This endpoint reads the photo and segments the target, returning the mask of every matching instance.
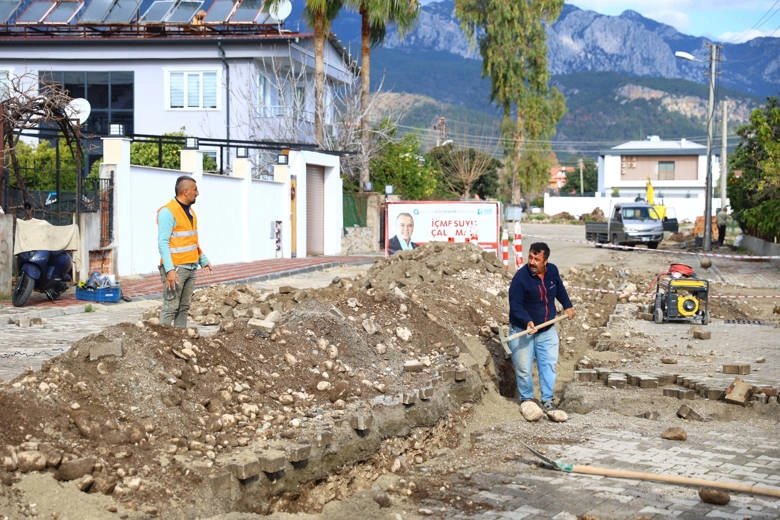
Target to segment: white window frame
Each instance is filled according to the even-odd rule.
[[[209,111],[221,109],[221,70],[217,68],[205,68],[201,69],[169,69],[165,71],[165,101],[167,110],[182,111]],[[173,106],[173,98],[174,78],[180,78],[182,85],[182,106]],[[204,81],[208,81],[212,76],[214,85],[213,106],[204,106],[210,103],[205,94]]]
[[[658,176],[657,174],[659,180],[675,180],[676,170],[676,165],[675,161],[663,160],[665,161],[658,161]]]

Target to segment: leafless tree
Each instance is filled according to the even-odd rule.
[[[441,168],[443,182],[449,192],[457,195],[463,200],[471,198],[473,186],[481,177],[500,164],[496,157],[498,150],[498,141],[487,139],[479,143],[465,134],[461,135],[456,134],[453,138],[446,141],[432,152]],[[486,131],[481,135],[487,135]]]
[[[74,123],[68,106],[72,100],[61,85],[56,83],[46,83],[39,85],[37,75],[30,73],[17,76],[9,76],[7,82],[0,87],[0,143],[0,165],[6,164],[5,153],[9,155],[12,170],[17,181],[17,185],[22,192],[24,201],[28,201],[29,197],[16,153],[16,147],[25,130],[38,130],[41,123],[53,123],[63,135],[71,152],[78,163],[82,152],[80,140],[78,136],[78,123]],[[3,196],[2,192],[4,169],[0,167],[0,201]]]

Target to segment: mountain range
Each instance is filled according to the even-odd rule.
[[[622,142],[657,134],[668,140],[685,137],[702,143],[706,136],[710,50],[711,40],[683,34],[670,26],[648,19],[631,10],[614,17],[565,4],[560,16],[547,30],[548,57],[551,82],[566,96],[568,112],[559,123],[553,147],[562,154],[590,154]],[[454,14],[454,0],[444,0],[423,6],[415,27],[401,39],[395,27],[390,26],[382,46],[372,50],[372,90],[381,87],[382,95],[391,99],[381,104],[404,110],[401,128],[417,129],[424,139],[434,139],[432,125],[444,116],[454,131],[469,135],[495,133],[499,114],[489,99],[489,81],[482,78],[481,58],[477,49],[464,35]],[[724,101],[727,107],[728,133],[734,145],[734,129],[748,120],[750,111],[763,105],[767,96],[780,96],[780,38],[761,37],[739,44],[723,43],[719,46],[716,80],[717,120]],[[359,14],[346,10],[332,23],[332,30],[359,59]],[[692,54],[698,61],[687,61],[675,57],[676,50]]]

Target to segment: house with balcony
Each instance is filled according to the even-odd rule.
[[[270,11],[261,0],[0,0],[0,101],[12,82],[21,82],[24,89],[37,89],[52,82],[63,86],[70,97],[87,99],[89,115],[80,127],[87,155],[84,176],[92,163],[103,160],[100,177],[112,185],[110,216],[115,221],[94,231],[87,214],[81,223],[85,252],[108,254],[113,258],[113,271],[121,275],[137,274],[155,266],[142,260],[155,257],[154,228],[154,210],[169,200],[176,174],[195,174],[202,185],[199,203],[205,243],[209,242],[209,226],[213,226],[212,243],[222,244],[220,227],[227,221],[242,233],[227,247],[211,248],[210,258],[219,264],[278,257],[340,254],[343,233],[340,164],[339,155],[320,149],[314,141],[314,35],[284,27],[290,4],[283,1]],[[210,156],[217,170],[204,172],[201,164],[191,163],[180,170],[146,169],[153,192],[139,182],[145,178],[128,167],[129,155],[113,153],[114,159],[104,160],[106,136],[123,137],[128,153],[131,140],[142,135],[155,136],[182,131],[192,138],[199,157]],[[338,90],[355,82],[355,67],[343,46],[331,36],[324,45],[325,83],[323,118],[326,138],[333,137],[336,116],[334,106]]]

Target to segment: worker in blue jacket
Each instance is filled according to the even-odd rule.
[[[557,268],[554,264],[548,263],[550,249],[546,243],[538,242],[530,245],[528,260],[514,275],[509,290],[509,309],[510,335],[523,331],[529,331],[526,335],[511,340],[509,344],[521,403],[533,399],[534,392],[532,370],[535,359],[539,378],[542,407],[545,411],[555,410],[554,396],[553,392],[556,379],[556,365],[558,360],[559,338],[554,324],[539,329],[536,324],[541,324],[556,317],[555,301],[559,300],[569,320],[574,317],[575,312]]]

